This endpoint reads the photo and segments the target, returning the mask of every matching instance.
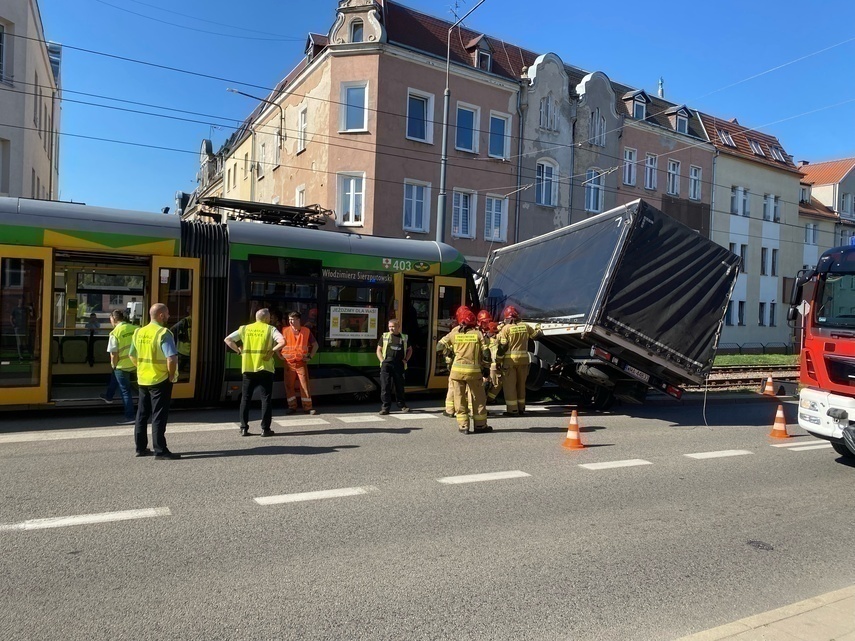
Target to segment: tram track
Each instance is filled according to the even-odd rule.
[[[713,367],[706,384],[697,386],[687,386],[685,391],[724,390],[749,389],[760,391],[766,380],[771,376],[775,383],[798,383],[799,368],[792,365],[759,365],[755,366],[729,366]]]

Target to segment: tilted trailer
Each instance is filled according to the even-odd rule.
[[[683,385],[702,384],[711,369],[730,296],[738,275],[740,258],[642,200],[638,200],[553,232],[492,252],[483,268],[480,289],[482,304],[497,317],[506,305],[515,305],[525,322],[540,324],[544,334],[530,346],[531,366],[526,386],[532,391],[551,386],[557,395],[603,410],[617,399],[640,404],[652,388],[680,399]]]

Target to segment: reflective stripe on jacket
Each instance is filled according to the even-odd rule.
[[[509,361],[515,365],[521,365],[529,362],[528,351],[528,340],[536,335],[536,330],[524,323],[520,322],[506,324],[502,329],[498,336],[498,341],[501,346],[505,348],[504,357],[505,362]]]
[[[479,330],[472,328],[462,328],[458,326],[452,329],[440,342],[443,348],[452,347],[454,354],[454,359],[451,367],[450,376],[451,380],[467,380],[480,379],[485,365],[484,352],[488,350],[488,345],[483,335]]]
[[[251,324],[239,327],[239,332],[242,345],[241,356],[242,372],[256,372],[263,371],[274,372],[274,363],[272,357],[264,358],[273,349],[273,327],[267,323],[258,321]]]
[[[127,371],[132,371],[136,369],[129,355],[130,348],[133,341],[133,336],[136,331],[137,327],[122,320],[111,332],[111,336],[115,338],[119,349],[116,353],[118,360],[115,369]]]
[[[390,342],[391,332],[387,332],[382,335],[382,347],[381,349],[382,359],[385,360],[387,356],[387,352]],[[401,346],[403,359],[406,359],[408,342],[408,338],[406,334],[401,333],[399,335],[401,339]],[[404,369],[407,369],[407,363],[403,362]]]
[[[311,334],[308,328],[304,327],[300,328],[299,332],[296,335],[291,327],[286,327],[282,333],[285,339],[285,345],[281,352],[286,361],[293,364],[302,364],[309,353],[309,347],[311,338]]]
[[[148,386],[156,385],[168,379],[167,359],[163,352],[161,345],[164,336],[169,330],[153,321],[144,327],[136,329],[133,335],[133,343],[137,356],[137,377],[139,385]]]

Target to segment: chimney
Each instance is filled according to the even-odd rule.
[[[733,118],[728,121],[733,124],[739,125],[738,121],[736,117]]]
[[[662,99],[666,98],[665,97],[664,90],[664,78],[660,76],[658,84],[658,97]]]
[[[797,164],[797,168],[800,168],[806,166],[810,164],[810,161],[804,160],[799,160]]]

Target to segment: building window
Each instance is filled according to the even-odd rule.
[[[775,146],[770,147],[772,155],[774,159],[780,162],[786,162],[786,160],[782,149]]]
[[[730,243],[729,244],[729,251],[734,254],[736,254],[736,244],[732,242]]]
[[[646,104],[643,99],[635,98],[633,105],[633,117],[638,120],[646,120]]]
[[[507,217],[507,199],[503,197],[487,196],[485,210],[485,240],[496,242],[506,242]]]
[[[688,134],[688,120],[685,116],[676,115],[676,129],[678,133]]]
[[[259,150],[259,160],[257,170],[257,175],[258,179],[262,179],[265,175],[266,163],[266,143],[261,143]]]
[[[765,157],[765,154],[759,142],[755,140],[749,139],[749,143],[753,153],[758,156]]]
[[[646,155],[645,166],[645,189],[654,190],[657,188],[657,171],[658,159],[656,155],[647,153]]]
[[[748,248],[747,244],[740,244],[740,252],[741,264],[740,268],[741,272],[745,273],[747,265],[747,256]]]
[[[591,111],[590,134],[589,144],[600,146],[605,146],[606,142],[606,122],[605,117],[601,115],[599,107]]]
[[[242,174],[244,179],[248,178],[250,173],[249,154],[245,152],[243,160],[243,172]]]
[[[232,181],[232,189],[236,188],[238,170],[238,166],[236,161],[234,164],[233,162]]]
[[[749,206],[750,200],[750,193],[748,189],[743,187],[733,186],[731,189],[731,198],[730,213],[736,215],[742,215],[746,217],[750,216]]]
[[[810,188],[804,185],[800,187],[800,203],[810,203]]]
[[[776,327],[776,303],[770,301],[769,306],[769,327]]]
[[[719,141],[728,146],[732,147],[736,147],[732,137],[731,137],[730,133],[722,129],[717,130]]]
[[[760,275],[767,275],[768,248],[764,247],[761,247],[761,258],[760,271]]]
[[[296,188],[295,193],[295,207],[305,207],[305,185],[301,185]]]
[[[809,223],[805,225],[805,244],[810,245],[817,245],[818,227],[816,223]]]
[[[5,29],[3,25],[0,25],[0,82],[5,82],[6,78],[5,77]]]
[[[307,108],[303,108],[299,113],[298,118],[298,128],[297,153],[303,152],[306,148],[307,142]]]
[[[491,70],[491,54],[487,52],[478,50],[477,55],[477,67],[481,70],[488,72],[492,71]]]
[[[40,96],[39,81],[38,73],[34,71],[34,81],[33,104],[33,120],[34,124],[38,127],[38,121],[40,113],[40,109],[39,100],[37,100],[37,96],[41,97]]]
[[[347,82],[341,84],[341,120],[340,127],[342,131],[367,131],[367,82]]]
[[[585,189],[585,207],[586,211],[596,213],[602,211],[603,199],[603,173],[598,169],[589,169],[586,174]]]
[[[689,198],[693,200],[701,200],[701,195],[702,193],[701,186],[702,168],[695,166],[690,166]]]
[[[766,302],[760,302],[758,308],[758,326],[766,326]]]
[[[733,326],[733,301],[728,301],[727,309],[725,316],[725,326]]]
[[[473,153],[477,153],[478,149],[478,137],[480,108],[474,106],[458,103],[457,110],[455,149]]]
[[[476,197],[474,193],[458,191],[454,190],[453,195],[452,235],[457,238],[474,238],[475,234],[473,213],[474,213]]]
[[[434,95],[418,91],[413,89],[409,89],[408,94],[407,117],[407,128],[406,137],[409,139],[429,143],[433,143],[433,113]]]
[[[540,205],[555,206],[557,200],[556,196],[557,184],[556,180],[557,176],[557,167],[553,164],[547,161],[541,161],[537,163],[536,172],[536,203]]]
[[[407,231],[420,232],[429,232],[430,193],[430,184],[414,181],[407,180],[404,184],[404,196],[403,229]]]
[[[508,158],[510,154],[510,138],[507,133],[510,128],[510,118],[507,116],[491,113],[490,118],[489,143],[488,156],[496,158]]]
[[[540,102],[540,127],[552,131],[558,131],[558,107],[557,102],[550,95],[542,98]]]
[[[363,42],[364,34],[364,26],[362,20],[356,19],[351,22],[351,43],[359,43]]]
[[[737,322],[738,326],[745,326],[745,301],[738,301],[737,312]]]
[[[624,165],[623,180],[624,184],[632,186],[636,185],[636,170],[637,150],[630,148],[624,148]]]
[[[363,224],[364,198],[364,173],[349,173],[347,174],[338,174],[338,208],[341,215],[338,225],[358,226]]]
[[[770,276],[778,276],[778,248],[772,248],[771,253],[771,261]]]
[[[667,193],[673,195],[679,195],[680,187],[680,162],[672,160],[668,160],[667,179]]]
[[[227,170],[226,183],[226,189],[229,189],[232,183],[231,171],[231,167]]]
[[[851,216],[853,213],[853,195],[848,193],[843,193],[841,196],[841,203],[840,212],[842,215]]]
[[[764,194],[763,203],[763,220],[770,221],[772,220],[772,212],[774,199],[774,195]]]

